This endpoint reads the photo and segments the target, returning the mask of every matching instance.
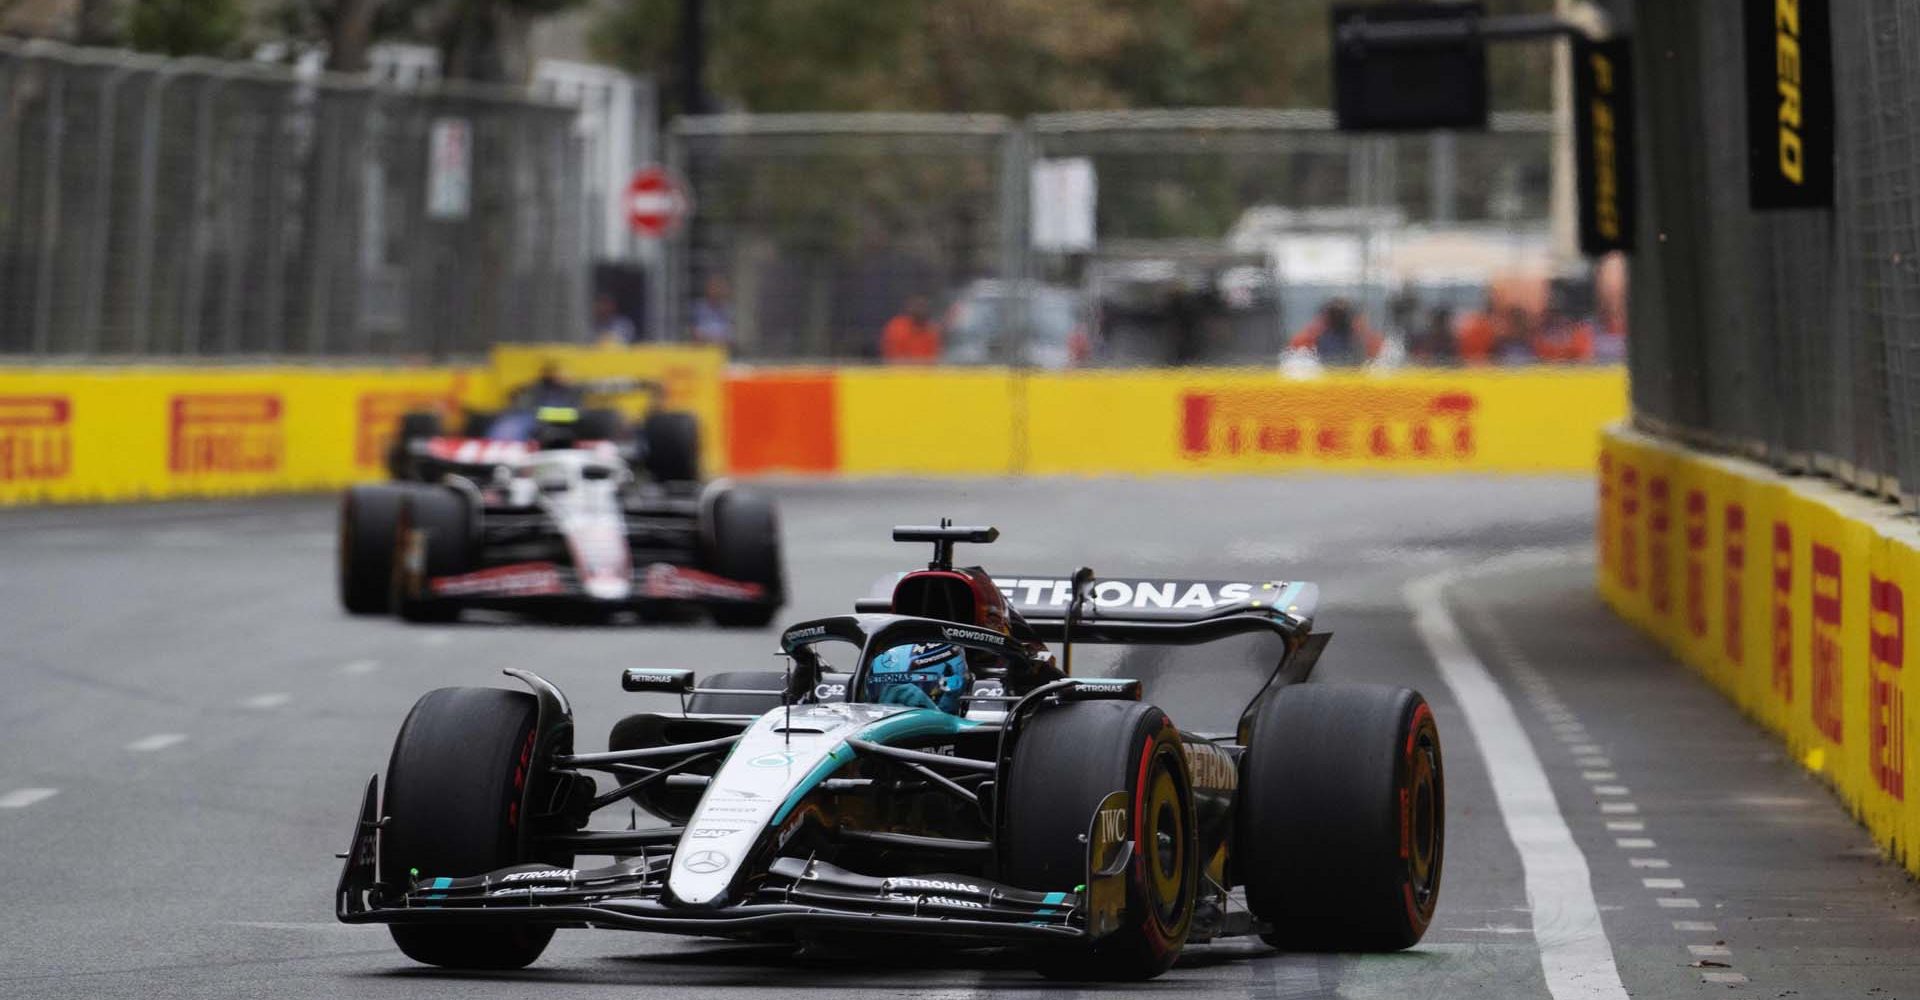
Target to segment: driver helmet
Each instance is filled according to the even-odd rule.
[[[578,424],[579,412],[571,407],[540,407],[536,412],[532,440],[543,450],[566,449],[576,447],[579,441]]]
[[[866,700],[875,703],[905,705],[922,708],[935,708],[951,714],[958,714],[962,707],[961,698],[971,687],[971,676],[965,651],[949,643],[922,643],[895,647],[880,654],[873,660],[868,673]]]

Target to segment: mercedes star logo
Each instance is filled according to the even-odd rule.
[[[687,855],[680,865],[687,871],[698,874],[708,874],[720,871],[728,866],[730,859],[726,854],[713,850],[703,850]]]

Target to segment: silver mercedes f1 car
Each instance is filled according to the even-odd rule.
[[[700,687],[686,669],[627,669],[623,688],[678,697],[681,711],[630,715],[613,728],[607,752],[576,752],[569,699],[528,671],[507,670],[530,689],[446,688],[424,695],[401,727],[384,779],[369,780],[336,892],[340,921],[387,923],[400,950],[417,961],[451,968],[517,968],[537,959],[557,928],[605,928],[757,939],[831,940],[926,935],[1022,950],[1045,975],[1077,979],[1146,979],[1164,972],[1187,945],[1250,934],[1286,949],[1395,950],[1419,941],[1437,903],[1444,842],[1443,759],[1432,713],[1418,693],[1401,688],[1307,682],[1329,636],[1311,629],[1318,588],[1302,582],[1097,579],[1085,568],[1068,577],[996,577],[952,562],[954,544],[993,542],[995,529],[942,526],[896,528],[896,540],[934,543],[935,559],[845,615],[800,622],[781,633],[785,672],[724,672]],[[1143,698],[1138,680],[1074,675],[1073,647],[1087,643],[1189,646],[1253,633],[1278,637],[1281,651],[1232,732],[1187,732]],[[627,830],[590,827],[596,810],[634,803],[660,822]]]

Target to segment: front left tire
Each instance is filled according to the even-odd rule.
[[[526,785],[534,779],[537,701],[525,692],[470,687],[437,689],[423,696],[412,709],[397,736],[387,768],[382,814],[387,817],[380,836],[379,871],[383,883],[406,886],[413,878],[468,877],[535,860],[556,868],[572,867],[572,855],[549,853],[535,859],[522,846],[528,839],[522,827]],[[528,925],[393,925],[388,927],[399,950],[418,962],[452,969],[499,970],[522,968],[538,958],[553,936],[553,928]]]

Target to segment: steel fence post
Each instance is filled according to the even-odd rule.
[[[97,355],[102,338],[103,312],[108,285],[108,262],[112,209],[112,188],[116,126],[115,100],[119,84],[129,70],[124,66],[116,66],[108,72],[98,95],[98,128],[94,161],[95,189],[92,208],[96,218],[89,230],[89,261],[91,293],[84,296],[81,323],[81,353]]]
[[[157,70],[149,89],[143,118],[133,244],[134,272],[131,305],[132,332],[131,343],[132,353],[140,356],[149,352],[149,323],[158,164],[158,150],[164,93],[176,77],[177,70],[170,66]]]
[[[60,183],[65,135],[65,116],[64,101],[66,74],[63,68],[49,74],[48,121],[42,189],[45,211],[36,279],[34,324],[32,340],[34,354],[43,355],[49,353],[57,248],[61,234],[63,191]]]

